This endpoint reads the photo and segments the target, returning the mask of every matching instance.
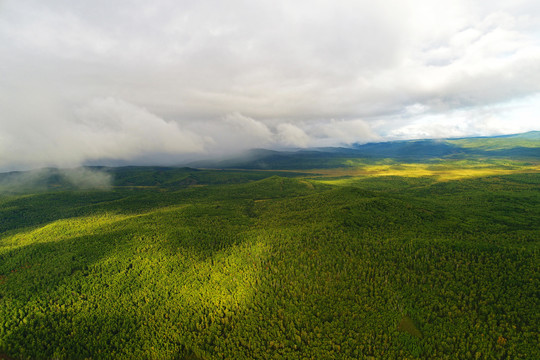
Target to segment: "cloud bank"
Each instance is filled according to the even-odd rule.
[[[538,129],[540,91],[540,6],[537,1],[430,1],[426,0],[382,1],[235,1],[108,1],[76,2],[64,0],[3,0],[0,5],[0,169],[28,168],[47,165],[74,166],[91,161],[122,160],[131,163],[161,161],[171,162],[238,151],[253,147],[297,147],[343,145],[358,142],[403,138],[501,134]]]

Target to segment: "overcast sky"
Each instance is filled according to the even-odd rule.
[[[450,137],[513,133],[540,129],[540,1],[408,0],[394,1],[298,0],[244,1],[130,0],[80,0],[0,0],[0,170],[47,166],[75,166],[89,161],[174,162],[255,148],[330,146],[397,139]]]

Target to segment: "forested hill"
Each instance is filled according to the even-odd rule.
[[[0,195],[0,358],[23,359],[441,359],[539,359],[538,337],[539,303],[540,174],[534,170],[500,173],[507,168],[489,168],[490,176],[440,180],[439,176],[415,176],[407,163],[407,176],[295,176],[291,172],[176,169],[172,168],[128,168],[102,169],[112,179],[107,190],[53,188],[34,193]],[[79,173],[51,172],[49,187],[67,179],[74,186]],[[103,180],[94,169],[83,169],[85,177]],[[461,177],[475,169],[460,169]],[[419,175],[425,170],[417,163]]]
[[[477,137],[453,139],[428,139],[356,144],[348,148],[341,147],[335,148],[315,148],[285,151],[275,151],[263,149],[254,149],[241,156],[220,161],[212,160],[194,162],[188,165],[193,167],[216,168],[273,169],[293,169],[328,168],[345,165],[347,160],[353,158],[379,159],[390,158],[405,162],[426,161],[444,159],[497,158],[540,158],[540,130],[520,134],[488,137]]]

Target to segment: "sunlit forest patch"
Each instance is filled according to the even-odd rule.
[[[474,161],[468,160],[446,160],[434,161],[427,163],[399,163],[388,159],[388,160],[367,163],[365,162],[349,160],[345,162],[346,166],[332,169],[319,169],[310,171],[315,175],[322,177],[321,181],[334,185],[346,184],[359,179],[376,176],[411,177],[432,177],[438,181],[459,180],[459,179],[489,176],[496,175],[504,175],[516,173],[523,173],[540,172],[540,163],[533,161],[529,162],[506,160],[478,160]],[[337,179],[323,179],[328,177]]]

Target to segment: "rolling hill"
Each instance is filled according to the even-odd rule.
[[[535,149],[537,132],[512,137],[417,141],[362,145],[352,149],[315,149],[292,152],[254,151],[255,156],[242,164],[266,170],[218,170],[183,167],[99,167],[0,174],[0,336],[0,358],[19,359],[364,359],[488,359],[539,359],[538,349],[540,216],[540,158],[527,155],[494,155],[498,152],[521,148]],[[388,156],[407,151],[408,157]]]

